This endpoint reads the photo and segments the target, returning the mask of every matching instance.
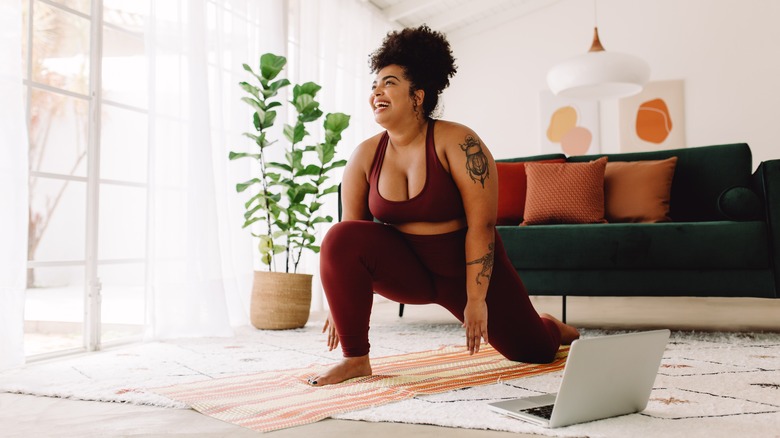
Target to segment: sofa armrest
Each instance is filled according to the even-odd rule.
[[[780,279],[780,160],[770,160],[761,163],[753,175],[753,179],[754,189],[762,198],[765,215],[765,220],[767,224],[767,230],[770,242],[770,253],[772,266],[775,279],[775,297],[780,297],[778,282]]]

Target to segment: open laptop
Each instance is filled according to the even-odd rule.
[[[645,409],[670,335],[669,329],[580,339],[571,345],[558,393],[541,395],[492,403],[488,406],[496,412],[546,427],[553,428],[638,412]]]

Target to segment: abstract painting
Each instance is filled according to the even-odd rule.
[[[549,91],[541,91],[540,97],[541,147],[542,153],[563,153],[568,156],[577,155],[596,154],[600,152],[600,128],[599,105],[598,101],[589,101],[563,98],[555,96]]]
[[[638,152],[682,148],[686,147],[685,134],[684,111],[684,85],[682,80],[661,81],[649,82],[639,94],[625,98],[619,100],[619,114],[620,146],[621,152]]]

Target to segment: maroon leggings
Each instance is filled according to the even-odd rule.
[[[368,330],[374,292],[396,302],[407,304],[440,304],[462,322],[466,303],[465,229],[445,234],[428,236],[404,234],[391,226],[369,221],[347,221],[338,223],[329,230],[322,243],[321,258],[321,278],[345,357],[356,357],[369,354]],[[495,237],[495,262],[486,298],[488,309],[488,331],[490,344],[507,359],[532,363],[548,363],[552,361],[560,345],[560,332],[552,321],[540,318],[531,304],[526,290],[507,256],[497,231]]]

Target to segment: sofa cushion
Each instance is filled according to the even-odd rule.
[[[496,161],[498,177],[498,200],[497,225],[519,225],[523,220],[526,199],[527,179],[525,168],[525,162],[506,162]],[[560,163],[565,162],[565,158],[561,157],[549,160],[540,160],[537,162],[555,162]]]
[[[750,187],[752,160],[750,147],[746,143],[732,144],[647,152],[612,154],[606,154],[610,162],[650,160],[659,160],[674,157],[678,157],[672,186],[669,215],[673,221],[708,221],[728,219],[718,210],[717,201],[721,193],[728,188],[735,186]],[[568,162],[587,162],[605,155],[590,155],[568,157]]]
[[[550,224],[581,224],[606,222],[604,218],[604,174],[607,161],[606,156],[587,163],[526,163],[526,170],[528,184],[523,225]]]
[[[758,221],[741,222],[723,221],[693,223],[617,224],[552,225],[516,227],[497,227],[508,254],[516,269],[683,269],[765,269],[769,267],[768,245],[758,244],[768,239],[766,222]]]
[[[724,190],[718,198],[717,204],[719,211],[727,218],[731,220],[741,221],[748,220],[757,220],[761,218],[762,210],[762,202],[758,195],[752,190],[746,187],[737,186]]]
[[[610,222],[629,222],[652,223],[669,221],[669,203],[673,177],[677,158],[672,157],[665,160],[652,160],[629,162],[609,162],[606,168],[604,180],[605,200],[605,217]]]
[[[520,270],[519,274],[529,294],[533,295],[604,296],[658,296],[751,297],[776,298],[774,291],[774,279],[771,271],[766,269],[723,270],[719,269],[682,269],[631,269],[609,270],[602,269],[584,270]],[[573,290],[572,285],[577,285]]]

